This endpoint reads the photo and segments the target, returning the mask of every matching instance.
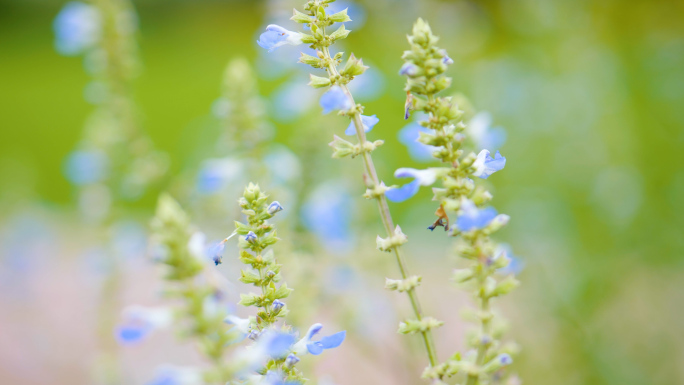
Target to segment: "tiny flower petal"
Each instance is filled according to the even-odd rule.
[[[506,158],[504,157],[497,151],[494,158],[490,157],[490,152],[484,148],[478,155],[476,161],[472,164],[476,171],[472,174],[482,179],[486,179],[492,174],[503,169],[506,162]]]
[[[349,110],[352,106],[351,102],[349,98],[342,89],[338,86],[334,86],[320,97],[320,105],[323,109],[323,113],[327,114],[334,110]]]
[[[454,63],[453,59],[451,59],[446,53],[442,60],[443,63],[447,65],[450,65]]]
[[[418,191],[420,187],[420,183],[416,180],[415,180],[401,187],[397,188],[392,188],[386,191],[385,194],[386,198],[393,202],[402,202],[410,198],[415,195]]]
[[[274,300],[272,304],[273,306],[273,310],[276,312],[280,311],[285,305],[285,303],[277,299],[275,300]]]
[[[277,25],[270,25],[266,27],[266,32],[262,33],[259,40],[257,41],[258,45],[270,52],[281,46],[288,44],[293,45],[298,45],[302,43],[301,37],[299,33],[291,31]]]
[[[278,212],[283,210],[283,208],[278,201],[274,201],[268,206],[267,211],[270,215],[273,215]]]
[[[433,184],[436,180],[437,176],[435,171],[431,169],[420,170],[411,168],[400,168],[395,171],[394,176],[398,178],[402,178],[411,177],[415,179],[423,186],[428,186]]]
[[[328,349],[335,348],[341,345],[345,339],[346,335],[346,331],[342,331],[329,336],[323,337],[319,342],[324,349]]]
[[[376,115],[369,116],[361,115],[361,119],[365,132],[369,132],[379,121]],[[356,135],[356,129],[353,120],[349,125],[347,129],[345,130],[345,134],[351,136]]]
[[[461,231],[479,230],[485,227],[497,216],[497,212],[494,208],[490,207],[481,210],[476,207],[472,201],[465,199],[461,205],[461,213],[457,218],[456,223],[456,227]]]
[[[257,239],[257,237],[255,233],[251,231],[249,231],[246,235],[244,239],[248,242],[252,243],[256,241]]]
[[[418,70],[417,66],[411,62],[407,62],[402,65],[402,66],[399,72],[400,75],[409,76],[414,76],[417,74]]]

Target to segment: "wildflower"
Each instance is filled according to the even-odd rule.
[[[468,123],[466,127],[466,130],[468,137],[472,138],[477,148],[486,148],[494,151],[499,149],[506,142],[506,130],[502,127],[491,127],[492,121],[492,117],[490,113],[484,111],[475,115]]]
[[[421,132],[428,133],[432,133],[428,128],[424,127],[416,122],[414,122],[402,128],[398,134],[399,141],[407,147],[410,157],[415,160],[421,162],[427,162],[434,161],[433,152],[438,149],[437,147],[424,144],[418,141]]]
[[[256,341],[260,334],[258,330],[251,330],[248,335],[248,338],[252,340]]]
[[[466,232],[472,230],[478,230],[482,229],[488,225],[497,217],[497,213],[496,209],[489,207],[479,210],[473,202],[467,199],[463,199],[461,206],[461,213],[456,220],[456,225],[460,231]]]
[[[486,179],[492,174],[503,169],[506,162],[506,158],[504,157],[497,151],[494,158],[491,157],[489,150],[484,149],[478,154],[477,158],[473,164],[475,171],[472,175],[476,176],[482,179]]]
[[[297,356],[293,354],[289,354],[286,359],[284,364],[285,364],[286,367],[290,368],[300,361],[300,360]]]
[[[210,159],[203,162],[199,171],[196,183],[196,188],[200,194],[210,195],[219,192],[226,186],[242,178],[245,167],[242,160],[229,157],[224,158]]]
[[[286,44],[294,45],[298,45],[302,43],[301,36],[298,32],[294,32],[277,25],[271,24],[266,27],[266,32],[262,33],[259,40],[257,42],[259,46],[271,52],[277,48]]]
[[[225,242],[221,241],[223,242],[218,242],[214,244],[214,245],[210,247],[208,253],[215,265],[218,265],[222,263],[222,255],[225,248]]]
[[[285,305],[285,303],[277,299],[273,301],[272,305],[275,312],[279,312]]]
[[[267,211],[270,215],[273,215],[278,212],[283,210],[283,208],[278,201],[274,201],[268,206]]]
[[[435,171],[431,169],[419,170],[411,168],[401,168],[396,170],[394,176],[398,178],[412,177],[415,180],[399,188],[392,188],[385,192],[387,199],[394,202],[401,202],[406,200],[415,195],[418,191],[420,186],[427,186],[431,185],[435,182],[437,175]]]
[[[257,238],[256,234],[254,232],[250,231],[249,231],[244,238],[246,242],[252,243],[256,242]]]
[[[402,75],[411,77],[416,75],[418,72],[418,67],[414,64],[410,62],[405,62],[402,66],[399,71],[399,74]]]
[[[56,40],[55,43],[56,50],[61,54],[67,56],[76,55],[95,45],[99,40],[101,36],[102,22],[100,12],[95,6],[75,1],[66,4],[58,14],[53,23],[53,28]]]
[[[340,346],[346,336],[346,331],[342,331],[322,338],[318,341],[312,341],[313,336],[320,332],[323,326],[319,323],[312,325],[304,337],[297,342],[293,347],[294,353],[299,355],[306,354],[307,351],[314,355],[319,355],[326,349],[331,349]]]
[[[454,63],[453,59],[452,59],[447,55],[445,54],[442,60],[443,63],[447,65],[450,65]]]
[[[361,119],[363,126],[365,132],[369,132],[379,121],[376,115],[369,116],[361,115]],[[356,130],[355,125],[353,120],[349,125],[345,131],[346,135],[352,136],[356,134]]]
[[[334,86],[320,97],[320,105],[323,109],[323,113],[325,114],[329,113],[334,110],[347,110],[351,108],[352,104],[349,98],[343,90],[338,86]]]
[[[125,309],[123,313],[124,320],[122,325],[118,327],[116,333],[120,342],[125,344],[138,342],[155,330],[162,329],[170,326],[173,317],[170,309],[164,307],[156,308],[151,308],[139,306],[130,306]]]
[[[108,165],[109,161],[107,156],[104,152],[97,150],[82,150],[72,152],[68,157],[65,164],[65,175],[68,180],[75,185],[82,185],[95,183],[101,181],[107,176],[108,170]]]

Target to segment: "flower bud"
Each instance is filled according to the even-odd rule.
[[[277,213],[278,212],[283,210],[283,208],[279,203],[278,201],[274,201],[268,206],[267,210],[268,214],[273,215]]]
[[[244,239],[248,242],[250,243],[254,243],[257,241],[257,237],[255,233],[251,231],[249,231],[246,235]]]

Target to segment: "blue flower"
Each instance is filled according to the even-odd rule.
[[[347,192],[344,184],[330,181],[316,187],[302,207],[301,214],[303,223],[309,231],[313,233],[328,252],[339,255],[346,255],[354,246],[350,225],[352,220],[354,201]]]
[[[100,40],[101,32],[101,18],[99,10],[94,6],[79,2],[68,2],[62,9],[56,17],[53,23],[53,28],[55,35],[55,48],[60,54],[68,56],[76,55],[91,47]]]
[[[430,133],[430,130],[416,122],[414,122],[402,128],[398,134],[399,141],[406,146],[412,159],[421,162],[430,162],[435,160],[432,154],[439,148],[424,144],[418,141],[421,132]]]
[[[250,333],[251,329],[252,320],[249,318],[241,318],[235,315],[229,315],[225,317],[223,322],[229,324],[234,325],[235,329],[245,336]]]
[[[108,172],[108,158],[104,152],[97,150],[79,150],[71,153],[68,157],[65,164],[65,175],[68,180],[75,185],[83,185],[95,183],[103,180],[106,176]]]
[[[418,67],[414,64],[410,62],[405,62],[402,66],[399,71],[399,74],[405,76],[413,76],[417,75],[418,71]]]
[[[314,355],[319,355],[326,349],[331,349],[340,346],[346,336],[346,331],[342,331],[329,336],[323,337],[318,341],[312,341],[313,336],[320,332],[323,326],[319,323],[312,325],[304,337],[294,345],[293,349],[294,353],[301,355],[306,354],[307,351]]]
[[[415,180],[399,188],[392,188],[385,192],[387,199],[394,202],[401,202],[406,200],[415,195],[418,191],[420,186],[427,186],[431,185],[436,181],[437,175],[435,171],[431,169],[419,170],[411,168],[401,168],[396,170],[394,176],[398,178],[402,178],[411,177]]]
[[[344,91],[338,86],[332,86],[328,91],[321,96],[320,101],[320,105],[323,109],[323,113],[327,114],[334,110],[346,110],[351,109],[352,105],[351,101]]]
[[[492,151],[498,150],[506,141],[506,132],[504,128],[500,127],[491,128],[492,122],[492,116],[488,112],[484,111],[475,115],[468,123],[466,127],[467,136],[472,139],[476,147],[482,149],[489,149]]]
[[[291,81],[286,82],[275,90],[272,96],[272,105],[274,114],[277,119],[286,122],[290,122],[298,118],[310,110],[316,104],[316,100],[318,96],[318,92],[314,89],[306,85],[306,82],[302,82],[295,78]]]
[[[504,157],[497,151],[494,158],[491,157],[489,150],[484,149],[478,154],[477,158],[473,164],[475,171],[472,175],[476,176],[482,179],[486,179],[492,174],[503,169],[506,162],[506,158]]]
[[[274,312],[277,312],[281,310],[285,305],[285,303],[277,299],[275,300],[274,300],[272,304]]]
[[[286,359],[284,364],[285,364],[286,367],[290,368],[300,361],[300,358],[293,354],[289,354]]]
[[[271,215],[273,215],[278,212],[283,210],[283,208],[278,201],[272,201],[274,202],[270,203],[267,209],[267,212]]]
[[[492,222],[496,218],[498,213],[493,207],[489,207],[479,210],[472,201],[465,199],[461,202],[461,212],[457,218],[456,222],[456,226],[460,231],[465,232],[473,230],[479,230],[484,228]]]
[[[369,132],[379,121],[376,115],[369,116],[361,115],[361,119],[365,132]],[[351,136],[356,135],[356,130],[353,119],[345,131],[345,134]]]
[[[249,231],[246,235],[244,239],[248,242],[251,243],[255,242],[257,239],[257,237],[255,233],[251,231]]]
[[[229,157],[224,158],[208,159],[203,162],[197,176],[196,187],[199,193],[205,195],[209,195],[217,193],[227,186],[241,178],[244,171],[244,166],[241,160]]]
[[[222,263],[222,258],[223,252],[225,248],[225,242],[218,242],[209,248],[208,252],[209,256],[215,264],[217,266]]]
[[[271,24],[266,27],[266,32],[262,33],[259,40],[257,41],[258,45],[270,52],[281,46],[288,44],[293,45],[298,45],[302,43],[301,36],[299,33],[291,31],[277,25]]]
[[[506,353],[501,353],[503,354],[500,354],[495,358],[498,363],[503,366],[512,364],[513,361],[510,355]]]
[[[445,54],[442,60],[443,63],[447,65],[450,65],[454,63],[453,59],[452,59],[447,55]]]
[[[129,344],[139,342],[155,330],[161,329],[169,326],[172,321],[172,312],[167,308],[148,308],[140,306],[132,306],[125,309],[123,313],[124,321],[116,330],[116,336],[120,343],[125,344]]]
[[[258,347],[270,357],[276,359],[282,358],[288,355],[295,341],[295,337],[293,334],[289,333],[280,332],[272,330],[265,330],[261,335],[258,341]]]

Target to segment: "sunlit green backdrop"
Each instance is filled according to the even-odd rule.
[[[410,1],[373,0],[363,2],[368,12],[366,25],[345,42],[356,54],[385,74],[385,96],[366,105],[381,121],[373,133],[387,142],[377,154],[380,172],[389,183],[394,168],[413,164],[405,148],[394,139],[403,124],[403,79],[397,74],[406,34],[417,15],[428,20],[455,62],[450,70],[455,89],[467,95],[478,110],[489,110],[510,135],[501,152],[509,159],[505,171],[492,178],[496,197],[494,204],[513,218],[503,235],[526,263],[522,289],[506,304],[513,334],[524,348],[516,366],[528,384],[684,384],[684,172],[684,1],[558,0]],[[79,140],[84,119],[92,108],[82,97],[87,78],[79,58],[60,57],[53,49],[51,21],[64,2],[43,0],[2,0],[0,8],[0,213],[7,216],[32,199],[57,208],[72,205],[73,191],[62,175],[62,160]],[[145,129],[159,148],[171,154],[173,172],[181,170],[196,150],[189,146],[219,93],[221,74],[230,57],[243,56],[255,61],[258,56],[255,33],[269,21],[263,19],[264,1],[138,0],[137,5],[141,20],[140,47],[144,69],[135,86]],[[399,223],[430,224],[432,207],[396,205]],[[291,138],[292,126],[280,124],[275,140],[288,144],[303,138]],[[261,80],[260,91],[267,96],[283,81]],[[149,211],[155,197],[152,193],[139,206]],[[427,307],[447,306],[444,302],[427,300]],[[428,190],[419,196],[429,200]]]

